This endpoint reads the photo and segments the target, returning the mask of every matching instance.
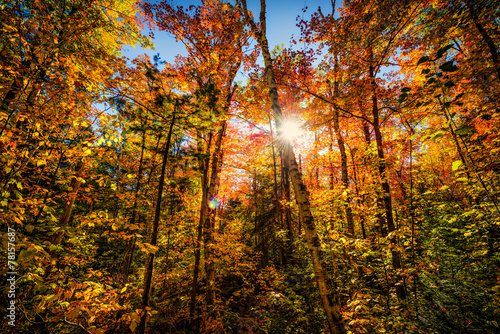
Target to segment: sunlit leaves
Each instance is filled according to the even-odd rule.
[[[458,168],[462,165],[462,161],[460,160],[456,160],[458,161],[454,161],[452,164],[452,170],[454,171],[458,170]]]

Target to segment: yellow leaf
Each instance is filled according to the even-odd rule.
[[[159,247],[157,246],[152,245],[148,243],[144,243],[145,248],[148,253],[154,254],[158,251]]]
[[[462,161],[460,160],[456,160],[458,161],[454,161],[452,164],[452,171],[454,171],[458,169],[462,164]]]
[[[134,332],[140,320],[140,317],[138,313],[142,311],[140,310],[136,310],[137,313],[132,313],[131,316],[132,319],[131,324],[129,327],[130,328],[132,332]]]

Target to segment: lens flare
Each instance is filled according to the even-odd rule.
[[[292,120],[288,120],[281,124],[280,130],[279,128],[281,137],[287,140],[288,141],[292,141],[300,135],[302,131],[300,124]]]
[[[219,209],[220,204],[219,200],[215,198],[213,198],[209,200],[209,207],[213,210],[217,209],[218,207]]]

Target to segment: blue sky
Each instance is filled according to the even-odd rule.
[[[267,35],[271,50],[277,45],[283,44],[287,47],[290,46],[290,40],[293,35],[297,37],[300,35],[300,29],[295,25],[298,23],[297,16],[307,19],[317,10],[318,6],[322,6],[322,11],[326,14],[331,12],[331,0],[267,0]],[[135,58],[137,55],[146,53],[151,56],[159,53],[163,61],[173,62],[177,54],[185,54],[185,49],[182,43],[176,42],[174,38],[167,33],[156,30],[154,33],[155,37],[154,41],[156,50],[145,50],[138,48],[134,49],[130,47],[124,48],[124,55],[131,59]],[[260,0],[247,0],[248,7],[253,13],[255,17],[258,17],[260,10]],[[183,0],[185,1],[173,0],[172,4],[187,7],[190,5],[199,5],[202,1]],[[305,13],[301,10],[307,6],[308,8]],[[238,80],[244,80],[240,73]],[[340,0],[337,0],[337,7],[341,4]]]

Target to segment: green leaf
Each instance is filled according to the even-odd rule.
[[[421,57],[417,63],[417,66],[428,61],[429,61],[429,57],[428,56],[425,56]]]
[[[434,133],[430,136],[430,139],[434,140],[440,138],[444,136],[444,135],[443,131],[439,131]]]
[[[456,160],[458,161],[454,161],[452,164],[452,171],[456,171],[462,164],[462,161],[460,160]]]
[[[455,62],[452,60],[444,63],[440,66],[439,67],[442,71],[447,72],[453,72],[459,69],[458,68],[458,67],[452,63]]]
[[[447,51],[454,46],[451,44],[450,44],[446,46],[441,48],[437,51],[437,58],[441,58],[446,52]]]
[[[459,127],[454,131],[459,135],[469,133],[474,131],[474,128],[468,125],[464,125]]]
[[[426,85],[429,85],[435,82],[436,80],[437,79],[433,77],[429,79],[426,83]]]
[[[412,89],[408,87],[407,87],[403,87],[401,91],[404,93],[408,92]]]
[[[448,102],[444,102],[443,105],[444,108],[449,108],[451,106],[451,102],[449,100]]]
[[[404,94],[401,94],[398,100],[399,103],[401,103],[405,100],[407,99],[408,95],[407,93],[402,93]]]
[[[450,80],[448,81],[444,84],[446,86],[444,87],[450,88],[456,85],[455,84],[453,81]]]

